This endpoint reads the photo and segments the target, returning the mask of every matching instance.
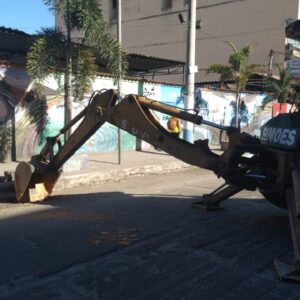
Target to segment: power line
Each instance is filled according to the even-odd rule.
[[[275,28],[270,28],[262,30],[251,31],[245,32],[241,32],[223,35],[222,36],[218,36],[210,34],[202,30],[201,33],[202,33],[208,37],[197,38],[196,40],[199,41],[213,39],[221,41],[222,43],[226,42],[226,37],[240,36],[242,35],[251,34],[262,33],[280,30],[281,28],[282,27],[279,27]],[[155,46],[162,46],[166,45],[177,44],[185,42],[185,40],[172,40],[174,41],[169,41],[156,43],[146,44],[136,46],[128,47],[128,49],[132,49],[144,47]]]
[[[132,19],[124,20],[123,23],[135,22],[136,21],[145,20],[154,18],[158,18],[162,16],[164,16],[176,14],[184,12],[187,12],[187,9],[183,9],[174,11],[170,12],[164,12],[159,14],[143,17]],[[198,10],[210,8],[220,6],[237,3],[239,2],[252,1],[250,0],[228,0],[222,2],[211,4],[207,4],[207,0],[205,4],[206,5],[198,5],[196,9]],[[114,22],[110,22],[111,24]],[[115,20],[114,20],[115,22],[117,21]]]

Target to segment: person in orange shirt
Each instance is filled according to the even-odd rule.
[[[170,117],[167,123],[167,126],[169,131],[174,137],[179,138],[179,136],[181,132],[181,128],[179,119],[173,116],[171,117]]]

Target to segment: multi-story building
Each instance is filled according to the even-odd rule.
[[[270,51],[273,50],[273,63],[277,62],[282,63],[284,59],[285,35],[285,28],[287,19],[298,19],[299,13],[299,0],[197,0],[197,20],[201,20],[201,28],[196,31],[196,61],[199,71],[196,75],[196,81],[204,81],[216,78],[206,74],[206,70],[211,63],[227,63],[228,57],[232,51],[225,41],[232,41],[239,49],[249,43],[253,45],[253,51],[249,62],[268,66],[270,59]],[[189,0],[127,0],[122,2],[122,42],[129,53],[133,53],[154,56],[182,61],[186,60],[187,23],[180,23],[179,14],[183,16],[187,13]],[[102,9],[109,23],[111,31],[116,35],[117,17],[117,0],[101,0]],[[168,81],[177,82],[182,82],[183,75],[168,75]]]

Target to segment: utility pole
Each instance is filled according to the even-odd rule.
[[[195,65],[195,52],[196,30],[196,0],[190,0],[188,10],[188,17],[187,48],[186,50],[187,58],[185,69],[185,79],[186,77],[185,83],[187,95],[185,98],[184,106],[186,110],[194,110],[194,90],[195,76],[195,72],[197,72],[197,68]],[[184,139],[189,142],[194,143],[193,127],[193,123],[184,121]]]
[[[118,0],[118,6],[117,13],[118,11],[117,30],[118,41],[121,45],[122,41],[121,20],[121,8],[122,8],[121,4],[121,0]],[[122,133],[120,128],[118,128],[118,164],[120,165],[122,161],[121,159],[122,147]],[[118,88],[119,100],[120,102],[121,94],[121,80],[119,77],[118,84]],[[121,66],[121,57],[119,54],[119,72],[120,74]]]

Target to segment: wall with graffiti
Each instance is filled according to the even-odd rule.
[[[184,98],[182,94],[182,86],[165,85],[149,83],[144,83],[143,86],[143,95],[146,97],[154,100],[159,101],[165,104],[182,108],[184,107]],[[168,127],[166,126],[169,116],[159,112],[152,112],[156,115],[155,116],[164,127]]]
[[[63,78],[58,76],[49,77],[44,83],[44,87],[42,93],[44,96],[37,95],[32,92],[26,92],[29,85],[29,81],[26,71],[21,69],[8,72],[4,68],[2,71],[3,80],[1,82],[3,86],[2,91],[0,86],[0,128],[3,128],[0,133],[5,133],[5,139],[0,135],[0,145],[11,145],[13,139],[15,151],[15,158],[18,160],[27,160],[33,155],[39,152],[45,144],[47,137],[56,135],[63,126],[64,114],[64,99],[62,94],[63,86]],[[77,154],[90,153],[108,152],[117,150],[118,130],[115,126],[105,123],[77,152]],[[163,98],[165,103],[183,107],[183,100],[181,96],[181,88],[179,87],[145,84],[144,89],[140,93],[149,98],[154,99],[159,101]],[[107,89],[118,89],[111,78],[102,77],[95,80],[93,84],[93,91]],[[139,82],[137,81],[125,81],[121,83],[121,98],[128,94],[139,94]],[[133,150],[136,146],[136,138],[127,132],[122,131],[122,150]],[[87,95],[86,98],[79,102],[73,102],[73,117],[83,110],[88,103],[90,95]],[[159,118],[164,125],[167,121],[167,116],[157,113],[157,118]],[[12,147],[8,147],[2,152],[0,148],[0,153],[10,154]],[[14,137],[11,136],[12,120],[14,124]]]
[[[108,152],[117,150],[118,129],[111,124],[105,123],[94,135],[90,137],[86,143],[79,149],[77,153]],[[46,133],[54,136],[63,125],[64,112],[63,101],[63,96],[57,96],[48,100],[48,121],[46,125]],[[117,88],[114,84],[112,79],[104,78],[98,78],[94,83],[93,87],[94,91],[99,91],[105,89]],[[135,137],[122,130],[122,150],[131,150],[135,148]],[[123,96],[130,93],[137,94],[137,90],[138,86],[137,82],[130,82],[124,81],[121,86],[121,96]],[[90,98],[88,95],[82,102],[73,102],[73,116],[75,116],[86,107]]]
[[[236,97],[235,93],[231,92],[207,88],[195,88],[195,111],[202,116],[206,120],[219,124],[227,126],[234,126],[235,122],[235,101]],[[247,132],[254,135],[259,136],[260,132],[260,126],[266,122],[271,116],[271,112],[268,110],[261,110],[261,103],[266,96],[265,94],[249,93],[242,93],[241,98],[241,106],[239,116],[239,123],[243,131]],[[143,90],[143,94],[147,97],[160,101],[166,104],[183,108],[184,106],[184,98],[182,86],[168,86],[144,83]],[[208,139],[210,143],[219,143],[220,130],[205,126],[194,126],[194,139]],[[161,113],[155,113],[156,117],[160,120],[161,124],[166,127],[168,116]]]
[[[25,69],[20,68],[8,69],[0,66],[0,124],[0,162],[8,157],[12,158],[13,151],[17,160],[26,160],[40,151],[46,141],[46,137],[56,135],[63,125],[64,113],[64,101],[62,93],[63,87],[63,78],[59,76],[49,78],[44,82],[43,97],[33,92],[28,92],[29,81]],[[195,90],[195,108],[205,119],[219,124],[234,125],[235,94],[233,93],[203,88]],[[130,94],[139,94],[151,99],[157,100],[169,105],[184,108],[184,97],[181,86],[165,85],[157,83],[129,80],[121,83],[121,97]],[[244,130],[252,134],[259,135],[259,128],[265,121],[271,117],[269,112],[260,111],[260,104],[266,95],[260,94],[244,94],[242,96],[242,110],[240,116],[240,123]],[[117,127],[106,123],[79,149],[77,153],[106,152],[117,150]],[[218,134],[214,129],[203,126],[194,126],[194,139],[209,139],[210,143],[218,142]],[[111,78],[101,77],[94,80],[93,90],[117,88]],[[135,150],[136,142],[135,137],[122,130],[122,150]],[[73,116],[77,115],[87,104],[89,100],[89,94],[82,102],[73,102]],[[155,111],[155,116],[165,128],[169,116]],[[144,147],[151,147],[145,143]]]
[[[12,158],[11,152],[14,147],[14,159],[21,160],[26,160],[35,154],[39,152],[45,143],[46,137],[56,135],[63,126],[64,114],[64,101],[62,93],[62,88],[63,80],[59,77],[51,77],[46,80],[42,91],[43,97],[32,92],[26,92],[29,85],[29,80],[25,69],[7,70],[3,67],[0,71],[1,78],[0,85],[0,161]],[[109,124],[104,124],[78,151],[78,153],[103,152],[113,151],[117,149],[117,128]],[[108,78],[98,78],[93,85],[93,90],[117,88],[112,79]],[[122,150],[131,150],[135,148],[135,137],[126,132],[122,132]],[[121,85],[122,92],[120,96],[130,93],[137,94],[138,88],[138,82],[130,81],[124,81]],[[88,103],[90,97],[88,94],[82,102],[73,102],[73,117],[77,115]]]
[[[204,119],[220,125],[231,126],[235,126],[236,94],[232,92],[206,88],[197,88],[195,92],[195,108]],[[238,120],[239,125],[242,129],[242,131],[258,136],[260,135],[260,128],[267,120],[271,118],[271,112],[268,110],[261,110],[261,103],[266,96],[265,94],[249,93],[241,93],[241,102]],[[211,127],[195,126],[194,133],[196,139],[208,139],[212,143],[218,143],[220,131]]]

